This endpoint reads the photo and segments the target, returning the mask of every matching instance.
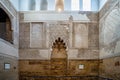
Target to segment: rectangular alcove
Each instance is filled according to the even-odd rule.
[[[83,70],[84,69],[84,65],[82,64],[80,64],[79,67],[79,69]]]
[[[4,68],[5,70],[9,70],[10,68],[10,63],[4,63]]]

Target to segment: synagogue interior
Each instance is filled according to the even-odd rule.
[[[120,0],[0,0],[0,80],[120,80]]]

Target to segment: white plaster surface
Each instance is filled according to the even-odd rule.
[[[107,44],[111,43],[112,42],[118,38],[119,36],[120,38],[120,26],[119,28],[120,22],[119,24],[120,20],[120,11],[119,13],[118,9],[113,9],[115,10],[112,10],[105,20],[103,29],[104,31],[104,43]]]
[[[79,52],[79,50],[77,49],[69,49],[67,53],[68,53],[68,59],[99,59],[99,50],[88,50],[84,52]]]
[[[45,33],[42,32],[43,30],[42,31],[43,27],[42,29],[43,25],[39,23],[33,23],[31,27],[30,25],[30,47],[33,48],[42,48],[42,43],[43,45],[42,40],[43,42],[43,36],[41,35]]]
[[[90,20],[87,15],[88,14],[82,14],[80,13],[79,15],[79,12],[68,12],[70,11],[66,12],[61,12],[61,13],[53,11],[42,11],[34,12],[33,14],[32,10],[30,13],[30,11],[28,12],[22,12],[20,13],[24,13],[24,21],[27,22],[31,22],[32,20],[32,22],[47,21],[69,21],[69,17],[72,15],[73,16],[73,20],[76,21],[90,22]],[[94,11],[93,14],[95,14]]]
[[[120,42],[119,40],[116,44],[114,53],[120,54]]]
[[[77,59],[78,54],[78,50],[76,49],[69,49],[68,52],[68,59]]]
[[[20,49],[19,53],[20,59],[36,59],[45,60],[49,60],[51,55],[51,53],[49,49]]]
[[[88,26],[85,24],[74,24],[74,37],[75,35],[74,40],[74,44],[75,42],[74,47],[77,48],[88,48]]]
[[[99,46],[101,47],[100,50],[100,58],[104,58],[109,57],[116,56],[120,55],[119,52],[120,52],[119,47],[120,49],[119,44],[120,46],[119,42],[120,34],[120,10],[119,12],[120,9],[119,8],[116,8],[112,9],[108,15],[102,19],[100,21],[100,30],[101,28],[100,35],[100,45],[104,45],[104,48],[103,46]],[[102,20],[106,20],[104,21],[102,23]]]
[[[13,46],[13,45],[7,42],[0,39],[0,53],[1,53],[13,56],[18,57],[18,49],[14,47]]]

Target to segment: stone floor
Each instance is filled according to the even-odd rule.
[[[36,76],[32,77],[28,76],[27,77],[23,77],[19,79],[22,80],[111,80],[113,79],[104,78],[96,76]]]

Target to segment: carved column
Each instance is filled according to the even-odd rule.
[[[69,18],[69,42],[68,47],[71,48],[72,48],[72,47],[73,42],[72,44],[73,40],[72,41],[73,34],[73,24],[72,20],[73,22],[73,17],[71,15]]]

